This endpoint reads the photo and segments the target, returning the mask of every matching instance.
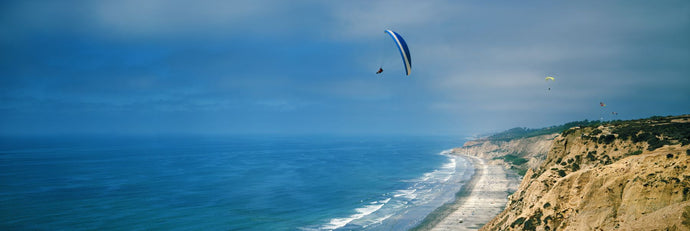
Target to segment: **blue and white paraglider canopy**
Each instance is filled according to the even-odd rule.
[[[410,75],[411,69],[411,58],[409,50],[407,45],[403,38],[397,33],[391,30],[386,30],[385,33],[388,33],[395,41],[403,60],[404,66],[406,71],[406,75]]]

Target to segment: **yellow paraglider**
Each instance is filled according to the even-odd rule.
[[[550,84],[548,84],[549,80],[554,81],[555,81],[555,78],[550,76],[548,76],[545,78],[545,82],[546,80],[548,87],[549,85],[548,89],[550,92],[551,88],[550,90]]]

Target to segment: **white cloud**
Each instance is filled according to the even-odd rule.
[[[99,1],[43,2],[19,1],[8,5],[5,11],[10,19],[1,23],[9,27],[18,28],[20,33],[34,32],[46,29],[60,31],[70,30],[96,34],[113,38],[147,39],[152,38],[158,39],[200,36],[204,37],[222,35],[271,35],[276,36],[280,33],[288,33],[303,22],[303,17],[309,17],[312,13],[301,11],[317,4],[308,1],[296,2],[279,1],[241,0],[226,1],[218,0],[197,1],[185,0],[122,0],[120,1]]]
[[[334,20],[332,31],[334,38],[338,38],[350,40],[365,39],[365,40],[376,39],[387,29],[415,31],[423,31],[442,23],[447,23],[453,14],[461,13],[461,8],[455,6],[453,1],[413,1],[415,0],[403,1],[387,0],[385,1],[348,1],[336,2],[329,6]]]
[[[94,2],[92,6],[93,10],[93,19],[105,29],[114,31],[116,33],[126,35],[163,35],[178,36],[193,32],[212,33],[220,33],[247,26],[251,21],[270,16],[281,4],[267,4],[261,1],[218,1],[156,0],[139,1],[135,0],[123,0],[121,1],[112,1]]]

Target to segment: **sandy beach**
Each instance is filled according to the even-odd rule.
[[[487,160],[472,156],[463,156],[472,162],[475,168],[475,173],[471,180],[467,183],[457,195],[455,201],[451,204],[445,205],[432,213],[416,230],[431,230],[435,231],[450,230],[478,230],[486,223],[503,210],[508,202],[507,197],[509,193],[516,190],[520,182],[518,176],[513,172],[506,169],[502,165],[489,164]]]

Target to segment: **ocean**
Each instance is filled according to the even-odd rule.
[[[460,138],[431,136],[193,136],[101,137],[97,136],[27,137],[0,137],[0,230],[405,230],[413,227],[432,211],[444,203],[453,200],[455,194],[474,171],[465,159],[449,155],[447,150],[462,145],[464,140]]]

